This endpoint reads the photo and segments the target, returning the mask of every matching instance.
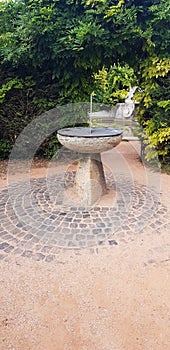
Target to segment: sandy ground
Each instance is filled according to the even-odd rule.
[[[0,279],[0,350],[7,350],[142,350],[170,350],[170,253],[166,249],[166,245],[169,241],[169,232],[163,232],[163,235],[155,237],[147,234],[143,237],[138,236],[128,244],[94,249],[66,250],[59,251],[58,256],[55,260],[49,263],[41,261],[35,261],[30,258],[13,258],[8,261],[1,260]],[[152,171],[146,175],[146,170],[139,161],[134,146],[129,143],[122,142],[118,147],[118,161],[121,154],[134,178],[138,183],[147,184],[151,175],[151,184],[154,188],[158,184]],[[159,178],[160,192],[160,201],[170,209],[170,176],[162,173]],[[46,168],[33,165],[30,176],[37,177],[46,176]],[[0,178],[1,189],[6,185],[5,171]],[[17,167],[14,176],[14,181],[22,179],[21,172],[17,173]]]

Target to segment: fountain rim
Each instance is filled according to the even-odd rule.
[[[120,136],[124,133],[123,132],[121,129],[109,127],[92,127],[94,128],[86,127],[70,127],[68,128],[63,128],[58,130],[57,133],[59,135],[66,137],[71,137],[86,138],[113,137]],[[85,131],[85,133],[82,133],[82,131]]]

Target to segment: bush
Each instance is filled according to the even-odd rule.
[[[169,98],[170,94],[170,74],[163,70],[163,64],[162,67],[162,74],[159,65],[157,65],[158,72],[158,76],[155,76],[155,66],[152,73],[152,67],[148,67],[151,75],[149,78],[146,74],[144,95],[142,100],[140,104],[139,110],[138,119],[144,129],[143,136],[146,147],[146,156],[147,160],[154,159],[156,155],[163,164],[169,159],[170,153],[170,120],[169,116],[170,110],[170,102]]]
[[[12,146],[8,140],[0,140],[0,160],[3,160],[8,158],[10,154],[12,147]]]

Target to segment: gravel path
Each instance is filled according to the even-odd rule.
[[[11,176],[10,185],[14,190],[8,193],[6,189],[6,178],[4,174],[0,181],[0,210],[1,214],[0,245],[1,270],[0,279],[0,349],[5,350],[152,350],[170,350],[170,242],[169,238],[170,226],[169,214],[170,210],[170,177],[145,168],[138,160],[138,143],[128,143],[122,142],[114,153],[108,152],[102,155],[106,170],[108,185],[114,189],[115,197],[112,191],[104,200],[88,210],[79,206],[63,208],[63,204],[54,202],[56,183],[62,183],[66,165],[52,165],[48,169],[31,167],[31,186],[28,191],[24,183],[21,169]],[[67,185],[73,181],[74,173],[74,165],[67,165],[67,174],[72,174],[66,180]],[[48,187],[44,180],[45,176],[48,181]]]

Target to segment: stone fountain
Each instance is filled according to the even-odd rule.
[[[122,130],[118,129],[110,128],[103,128],[81,127],[74,127],[72,128],[66,128],[58,130],[58,138],[59,142],[67,148],[80,154],[73,189],[75,194],[77,194],[77,198],[80,198],[81,204],[88,206],[92,205],[101,198],[101,196],[107,194],[107,189],[103,166],[101,159],[101,152],[107,151],[115,147],[121,142],[122,136]]]

